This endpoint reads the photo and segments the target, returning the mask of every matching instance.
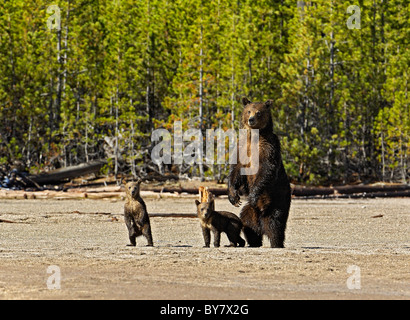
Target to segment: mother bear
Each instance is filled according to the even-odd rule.
[[[243,97],[242,102],[244,106],[241,121],[241,128],[248,131],[247,137],[249,149],[251,136],[250,129],[259,129],[259,167],[256,174],[247,175],[241,174],[241,169],[251,166],[253,164],[242,164],[239,156],[236,164],[231,164],[228,182],[229,201],[235,206],[240,206],[240,195],[248,196],[248,201],[241,210],[240,217],[244,226],[243,231],[250,247],[261,247],[264,233],[268,237],[272,248],[284,248],[285,232],[291,200],[291,190],[289,181],[283,165],[279,139],[273,132],[273,126],[271,113],[272,99],[263,103],[257,102],[253,103]]]

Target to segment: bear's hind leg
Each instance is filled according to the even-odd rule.
[[[237,247],[235,246],[243,247],[245,246],[245,242],[240,236],[242,228],[242,224],[240,223],[234,222],[229,225],[226,231],[226,233],[230,242],[229,248],[230,247]]]
[[[285,232],[286,225],[285,225],[278,220],[271,216],[268,216],[263,218],[262,226],[263,230],[263,233],[267,235],[270,241],[271,248],[284,248]]]
[[[240,216],[243,226],[243,230],[247,241],[250,247],[258,247],[262,246],[262,235],[260,227],[259,218],[259,210],[254,208],[250,204],[246,204],[241,211]]]
[[[244,247],[246,242],[244,241],[246,240],[242,239],[239,235],[238,240],[238,246],[240,247]]]
[[[126,246],[136,246],[136,239],[141,233],[139,229],[136,225],[134,218],[130,215],[129,214],[125,214],[125,221],[129,234],[129,238],[130,242],[131,243]]]
[[[227,234],[228,236],[229,242],[230,240],[230,245],[226,246],[229,247],[235,247],[239,246],[240,247],[244,247],[245,245],[245,241],[241,238],[240,234],[241,230],[237,231],[233,231],[235,232]]]
[[[252,229],[248,227],[244,227],[244,231],[245,237],[250,247],[261,247],[262,245],[262,235],[260,235]]]
[[[149,222],[143,227],[142,232],[143,236],[144,235],[147,240],[148,244],[146,245],[152,247],[153,245],[153,241],[152,236],[150,223]]]

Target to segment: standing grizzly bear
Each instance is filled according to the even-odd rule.
[[[153,246],[153,242],[152,238],[150,222],[146,206],[144,201],[140,196],[140,189],[141,179],[137,182],[131,182],[127,183],[125,187],[126,191],[126,202],[124,208],[125,223],[128,229],[130,242],[131,244],[127,246],[136,246],[136,237],[144,235],[148,242],[147,246]]]
[[[241,169],[253,164],[240,164],[239,157],[237,164],[231,165],[228,184],[229,201],[235,206],[240,206],[240,195],[248,196],[248,201],[242,209],[240,215],[244,228],[244,233],[250,247],[262,247],[262,239],[264,234],[268,236],[272,248],[284,248],[285,232],[291,200],[291,190],[289,181],[282,162],[280,143],[278,138],[273,132],[273,126],[270,107],[272,106],[272,100],[262,103],[252,103],[246,98],[242,99],[244,107],[241,122],[241,129],[248,129],[248,149],[250,144],[250,129],[259,129],[259,167],[256,174],[248,175],[241,174]]]

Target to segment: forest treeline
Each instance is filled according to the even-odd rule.
[[[164,169],[149,166],[152,130],[159,128],[172,129],[175,121],[182,121],[184,130],[191,128],[238,129],[242,95],[254,101],[274,100],[272,111],[275,132],[280,136],[285,167],[292,181],[312,184],[381,181],[409,182],[410,150],[409,74],[410,2],[403,0],[359,0],[355,2],[331,0],[306,1],[230,0],[76,0],[15,0],[0,2],[0,165],[11,166],[18,164],[33,173],[48,169],[68,166],[99,159],[109,159],[104,173],[122,173],[142,176],[151,169],[160,171]],[[180,174],[222,179],[229,167],[222,165],[200,168],[179,166]],[[356,5],[361,11],[347,12],[348,5]],[[349,17],[354,27],[347,27]]]

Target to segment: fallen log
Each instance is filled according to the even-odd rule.
[[[294,186],[292,190],[292,195],[297,196],[322,196],[334,194],[335,190],[333,188],[325,187],[312,187]]]
[[[173,187],[149,187],[144,189],[144,190],[162,193],[176,193],[199,194],[199,189],[197,188],[193,188]],[[213,195],[217,196],[226,195],[228,194],[226,189],[224,188],[208,188],[208,191],[212,193]]]
[[[367,197],[365,198],[376,197],[406,197],[410,196],[410,185],[369,185],[365,186],[361,185],[356,186],[319,187],[314,187],[294,186],[292,192],[293,196],[298,197],[315,197],[320,196],[328,198],[360,198]],[[154,192],[169,193],[177,193],[198,194],[198,188],[168,187],[152,187],[146,189]],[[226,188],[209,188],[208,191],[217,196],[225,196],[228,194]]]
[[[85,193],[86,198],[96,200],[94,199],[99,199],[116,198],[121,198],[125,199],[125,192],[104,192],[100,193]]]
[[[75,193],[79,192],[88,193],[94,193],[113,192],[119,192],[124,191],[123,188],[123,187],[115,185],[116,186],[109,186],[89,188],[85,187],[75,188],[67,189],[67,193]]]
[[[102,167],[107,163],[103,160],[98,160],[100,161],[95,161],[65,168],[55,170],[37,175],[28,176],[28,180],[32,180],[35,184],[39,185],[60,183],[64,181],[88,174],[95,173],[99,172]]]
[[[410,189],[410,185],[348,185],[346,186],[324,187],[312,187],[294,186],[292,195],[297,196],[305,197],[312,196],[336,196],[340,198],[344,196],[347,198],[355,196],[359,198],[364,196],[362,195],[367,193],[367,197],[379,197],[383,196],[388,197],[394,197],[407,196]]]
[[[154,175],[150,174],[147,176],[140,179],[144,182],[151,181],[156,181],[163,182],[171,180],[179,181],[179,177],[178,175],[168,174],[160,175],[162,174],[158,174]]]
[[[332,187],[335,191],[335,193],[346,194],[366,193],[379,192],[387,192],[385,193],[393,192],[410,190],[410,185],[347,185],[345,186],[338,186]]]

